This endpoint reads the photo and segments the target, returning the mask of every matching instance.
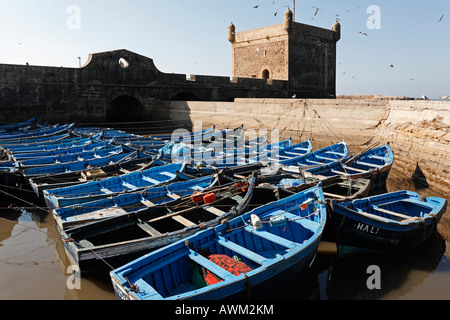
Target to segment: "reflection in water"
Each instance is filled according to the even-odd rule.
[[[328,299],[356,299],[360,300],[375,299],[381,299],[392,291],[401,289],[395,299],[401,298],[403,294],[408,292],[417,285],[422,283],[426,277],[432,273],[438,265],[445,251],[445,240],[438,234],[416,250],[411,252],[402,254],[388,254],[378,255],[374,254],[356,257],[352,257],[341,259],[334,259],[332,267],[332,272],[329,280],[327,284],[327,293]],[[370,290],[367,285],[367,280],[373,273],[368,271],[369,266],[378,266],[380,271],[380,276],[381,290]],[[425,272],[417,273],[413,281],[406,282],[410,274],[414,270],[427,271]],[[425,298],[419,296],[418,299]]]
[[[305,279],[290,283],[290,288],[282,295],[285,300],[331,300],[348,299],[352,300],[363,299],[450,299],[448,287],[450,276],[450,252],[447,248],[449,235],[441,232],[412,252],[399,255],[372,255],[338,258],[335,243],[323,241],[319,247],[319,253]],[[7,209],[8,203],[1,205],[0,219],[0,299],[26,299],[106,300],[115,299],[109,275],[83,275],[79,281],[79,289],[71,289],[66,285],[75,275],[68,273],[70,263],[65,253],[61,238],[57,231],[52,215],[44,210],[28,209],[21,211]],[[411,180],[394,171],[390,176],[387,187],[388,191],[406,189],[418,192],[425,196],[436,195],[428,189],[416,190]],[[369,290],[366,283],[369,276],[366,269],[372,265],[380,266],[381,290]],[[441,221],[439,230],[449,230],[450,213],[448,209]],[[429,293],[431,286],[435,292]],[[29,199],[36,203],[36,198]],[[30,206],[26,203],[21,206]]]

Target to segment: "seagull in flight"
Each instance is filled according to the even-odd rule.
[[[367,33],[359,32],[359,34],[366,36],[368,36],[368,34]]]
[[[442,15],[439,20],[440,23],[443,19],[445,17],[443,16],[445,15]]]
[[[392,64],[388,66],[391,68],[394,68],[394,65]]]
[[[253,6],[253,8],[258,8],[259,6],[260,5],[257,5]]]

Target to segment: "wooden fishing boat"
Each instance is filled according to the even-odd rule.
[[[108,130],[114,130],[113,128],[105,127],[99,127],[95,126],[97,127],[76,127],[73,129],[73,133],[77,135],[84,136],[88,137],[92,135],[101,134],[103,131]]]
[[[61,173],[77,172],[78,171],[86,170],[97,167],[119,163],[137,158],[139,153],[135,151],[134,152],[124,153],[118,154],[116,155],[98,158],[94,158],[89,160],[79,161],[67,163],[49,165],[23,169],[18,172],[21,175],[27,180],[35,177],[47,175],[51,175]]]
[[[23,167],[21,168],[31,167],[56,163],[75,161],[75,159],[85,159],[82,157],[88,155],[91,153],[104,149],[112,150],[114,147],[110,145],[110,142],[103,142],[91,143],[89,142],[84,145],[70,148],[48,151],[20,153],[13,153],[9,152],[9,160],[0,162],[0,166],[7,167]],[[115,147],[118,151],[121,146],[120,146]],[[114,150],[114,154],[119,153]],[[86,158],[93,158],[90,156]],[[79,157],[75,156],[76,153]]]
[[[69,133],[59,136],[58,139],[47,140],[29,144],[13,144],[2,146],[0,146],[0,150],[3,152],[14,153],[22,153],[31,152],[48,151],[55,150],[59,148],[65,148],[78,146],[87,143],[93,139],[99,139],[95,136],[88,138],[83,138],[79,137],[71,138]]]
[[[346,202],[331,201],[331,205],[333,212],[333,223],[335,227],[336,241],[340,255],[346,255],[364,252],[399,252],[411,250],[423,243],[434,233],[439,222],[446,209],[447,200],[435,197],[423,197],[413,191],[402,191],[392,192]]]
[[[95,272],[112,271],[104,268],[109,266],[119,266],[156,249],[184,238],[210,226],[215,226],[245,212],[252,195],[255,178],[255,175],[247,180],[237,180],[217,174],[209,187],[200,192],[189,189],[190,195],[161,204],[150,207],[146,210],[119,216],[67,230],[61,233],[65,249],[73,263],[78,264],[82,272]],[[209,180],[205,177],[200,179]]]
[[[183,130],[177,131],[175,131],[171,134],[164,134],[150,135],[149,138],[156,140],[164,141],[179,142],[186,141],[187,139],[194,140],[201,137],[202,136],[208,134],[213,133],[215,129],[215,126],[212,126],[206,129],[187,133]]]
[[[42,157],[25,159],[14,161],[2,162],[0,166],[5,167],[16,168],[17,171],[22,170],[38,167],[42,167],[57,164],[72,163],[78,161],[90,160],[91,159],[106,157],[119,154],[124,153],[124,147],[120,146],[112,146],[104,143],[103,147],[93,151],[87,151],[76,153],[69,153],[62,155]],[[129,148],[128,152],[132,151]]]
[[[288,288],[293,282],[297,282],[307,272],[315,257],[326,221],[326,208],[321,188],[317,186],[292,196],[257,208],[214,228],[209,228],[182,240],[145,255],[111,272],[110,275],[116,295],[119,299],[152,300],[209,300],[251,298],[257,299],[266,298],[266,294],[273,298],[280,294],[280,290]]]
[[[383,188],[385,187],[387,179],[394,161],[394,155],[390,146],[387,144],[382,146],[370,149],[352,156],[347,157],[342,160],[323,165],[318,167],[300,170],[306,176],[310,174],[315,175],[328,176],[326,177],[341,175],[354,179],[361,178],[370,179],[372,183],[372,191]]]
[[[4,133],[9,132],[22,130],[31,126],[36,120],[35,118],[32,118],[22,122],[11,123],[0,125],[0,133]]]
[[[354,179],[340,175],[329,177],[313,176],[305,177],[298,175],[280,172],[276,174],[265,176],[261,176],[257,183],[254,199],[256,203],[260,203],[265,199],[282,199],[312,187],[321,183],[327,207],[327,211],[328,217],[324,233],[324,236],[327,241],[335,241],[332,219],[333,218],[331,206],[331,201],[335,200],[339,202],[349,201],[369,196],[371,189],[371,180],[362,178]]]
[[[214,132],[210,132],[205,134],[193,136],[191,139],[187,139],[182,142],[187,143],[198,145],[199,146],[208,147],[208,144],[215,143],[215,144],[219,143],[226,144],[227,141],[231,141],[236,139],[243,138],[243,125],[234,129],[225,129],[220,131]],[[146,151],[157,152],[167,144],[171,141],[163,140],[164,141],[155,140],[151,138],[133,141],[132,140],[130,146],[131,146],[137,149],[141,149]],[[168,153],[164,148],[161,152]]]
[[[313,147],[310,138],[308,140],[295,144],[282,147],[274,148],[270,150],[269,149],[267,153],[261,152],[258,156],[250,157],[244,162],[248,163],[252,163],[261,162],[267,164],[272,164],[279,163],[280,161],[297,157],[307,154],[311,152]]]
[[[119,175],[126,174],[136,171],[141,171],[156,166],[166,165],[167,163],[157,159],[153,156],[146,155],[139,152],[137,154],[137,159],[133,159],[125,161],[117,162],[113,164],[108,164],[96,167],[92,167],[78,171],[67,172],[42,176],[39,176],[29,179],[29,183],[31,187],[36,193],[39,198],[43,191],[77,185],[91,181],[96,181]]]
[[[184,180],[194,179],[200,177],[206,176],[210,176],[216,173],[221,172],[226,175],[231,176],[237,176],[246,177],[250,176],[255,172],[261,172],[267,167],[261,163],[255,163],[243,165],[220,168],[209,166],[200,166],[193,163],[187,163],[180,172],[177,173],[178,177]]]
[[[191,142],[201,138],[204,135],[209,134],[214,132],[215,126],[206,129],[193,132],[186,132],[186,130],[175,130],[172,134],[168,134],[152,135],[146,137],[138,135],[128,135],[130,136],[123,135],[119,135],[115,136],[116,141],[120,142],[120,143],[137,141],[137,143],[144,142],[150,142],[148,143],[157,142],[161,142],[165,144],[169,142]],[[105,137],[109,137],[106,134]]]
[[[311,168],[320,166],[326,164],[341,160],[349,156],[350,152],[348,146],[345,142],[340,142],[315,151],[289,159],[280,160],[279,164],[283,167],[283,171],[288,172],[292,172],[297,173],[307,168]]]
[[[360,198],[366,197],[369,195],[371,188],[371,180],[367,179],[353,179],[343,176],[321,177],[323,176],[312,176],[306,177],[294,174],[285,173],[281,171],[277,173],[265,176],[260,176],[258,180],[256,189],[264,189],[268,191],[264,194],[267,196],[272,192],[277,199],[281,199],[302,191],[321,183],[326,202],[328,205],[332,199],[340,202],[345,201],[349,201]]]
[[[119,154],[129,152],[127,153],[134,151],[122,146],[113,146],[108,144],[104,144],[102,148],[98,148],[97,150],[80,152],[78,153],[69,153],[61,155],[35,158],[21,160],[16,162],[16,167],[22,168],[24,169],[55,164],[72,163],[72,162],[88,160],[98,158],[107,157]]]
[[[179,163],[154,167],[138,172],[134,172],[115,177],[108,178],[103,180],[87,182],[82,184],[63,188],[44,190],[43,195],[48,208],[52,209],[62,207],[84,203],[126,192],[131,192],[142,191],[146,188],[154,187],[159,185],[166,184],[174,181],[177,177],[176,173],[181,170],[185,164]]]
[[[59,134],[54,135],[35,138],[23,139],[14,139],[2,141],[0,141],[0,146],[4,149],[9,149],[15,147],[19,147],[36,146],[48,143],[59,142],[62,140],[66,139],[71,137],[71,133],[65,132],[67,130],[63,130],[63,132]]]
[[[68,125],[46,128],[38,129],[37,131],[33,131],[13,134],[9,134],[5,133],[0,136],[0,145],[2,145],[13,142],[20,142],[25,143],[28,141],[44,137],[50,137],[58,135],[69,132],[69,131],[75,124],[68,124]]]
[[[275,150],[281,151],[292,146],[291,139],[287,139],[276,143],[263,146],[258,145],[253,148],[245,148],[243,143],[233,143],[228,146],[223,144],[222,142],[216,143],[211,143],[206,146],[199,145],[199,146],[177,143],[169,143],[159,150],[159,154],[161,154],[164,160],[174,162],[186,161],[205,162],[220,162],[222,159],[224,163],[226,159],[231,158],[236,162],[240,158],[244,159],[252,157],[256,157],[261,154],[266,154]]]
[[[177,143],[171,141],[158,151],[161,154],[166,154],[170,157],[173,154],[182,155],[182,151],[186,151],[187,155],[191,158],[196,158],[196,153],[203,155],[200,151],[201,148],[211,151],[206,156],[209,158],[216,156],[222,156],[226,154],[246,154],[258,153],[269,150],[275,147],[286,147],[292,144],[291,138],[274,144],[266,144],[267,138],[266,136],[260,137],[250,140],[244,141],[244,136],[239,136],[238,139],[229,140],[229,146],[226,142],[220,141],[216,142],[212,142],[206,145],[199,143],[191,142],[187,143],[181,142]]]
[[[249,154],[242,155],[240,154],[227,154],[217,157],[203,159],[203,163],[209,166],[219,168],[245,165],[247,164],[262,163],[266,165],[276,165],[281,161],[301,156],[310,153],[312,150],[312,144],[310,140],[308,140],[292,145],[282,144],[275,148],[264,151],[264,149],[256,156]],[[194,159],[196,163],[202,159]]]
[[[58,150],[62,150],[70,148],[89,145],[94,142],[89,137],[84,139],[67,139],[71,141],[66,141],[64,140],[58,143],[46,145],[42,145],[31,147],[26,147],[4,148],[0,148],[3,153],[7,155],[8,159],[12,160],[14,155],[19,155],[32,154],[40,152],[50,152]]]
[[[0,133],[0,139],[9,138],[30,137],[35,137],[44,134],[53,132],[56,128],[56,130],[62,127],[58,124],[55,125],[47,126],[42,125],[32,128],[29,130],[17,130],[6,132],[4,132]]]
[[[210,186],[211,182],[217,183],[217,179],[209,176],[186,181],[180,181],[158,187],[148,188],[143,191],[117,195],[89,202],[61,208],[57,208],[52,211],[59,231],[77,227],[93,222],[123,214],[136,213],[162,203],[167,203],[184,196],[190,195],[194,192],[199,192]]]
[[[85,152],[94,151],[111,147],[113,140],[107,141],[103,141],[87,139],[86,144],[80,145],[63,148],[47,151],[28,152],[22,153],[11,153],[12,160],[18,161],[22,161],[26,160],[47,157],[52,157],[65,155]]]

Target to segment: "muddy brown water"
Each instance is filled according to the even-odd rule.
[[[287,300],[334,300],[338,299],[361,300],[383,299],[388,300],[450,300],[450,251],[449,247],[450,235],[450,209],[444,215],[438,227],[438,233],[424,245],[409,253],[398,255],[375,255],[357,256],[343,259],[337,257],[335,243],[322,241],[314,263],[305,278],[292,283],[289,289],[277,294],[278,299],[282,297]],[[49,214],[17,199],[3,197],[3,203],[0,209],[0,300],[116,300],[109,276],[82,275],[78,280],[73,274],[60,237],[56,229],[53,217]],[[404,189],[416,191],[425,196],[431,195],[449,198],[438,194],[429,189],[416,189],[410,179],[399,172],[392,170],[387,185],[387,192]],[[378,266],[380,288],[369,289],[367,284],[370,275],[369,266]],[[8,208],[8,204],[15,204],[19,209]]]

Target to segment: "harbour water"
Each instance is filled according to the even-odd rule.
[[[450,210],[447,210],[438,227],[438,233],[421,247],[411,252],[400,255],[373,255],[337,258],[335,243],[323,241],[320,246],[318,254],[306,278],[290,284],[290,288],[282,293],[277,293],[276,298],[286,300],[335,300],[339,299],[360,300],[384,299],[389,300],[450,300],[448,287],[450,283]],[[108,274],[101,276],[84,275],[79,278],[73,273],[51,214],[26,202],[22,202],[18,199],[3,197],[0,213],[0,300],[116,300]],[[416,191],[425,196],[433,195],[444,197],[428,189],[415,190],[410,178],[392,170],[387,185],[388,192],[403,189]],[[380,289],[368,289],[368,280],[371,275],[368,271],[370,266],[379,266]],[[33,200],[34,195],[22,191],[21,198]]]

